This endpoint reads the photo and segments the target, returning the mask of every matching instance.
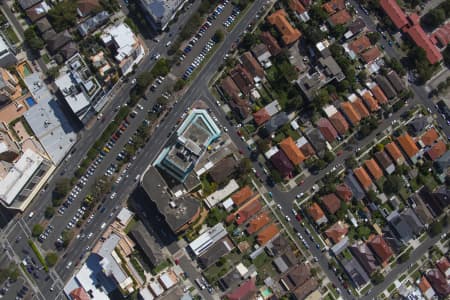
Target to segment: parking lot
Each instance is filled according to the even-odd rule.
[[[225,24],[229,24],[228,27],[232,24],[230,17],[233,13],[237,16],[236,11],[233,11],[234,7],[230,1],[224,0],[211,14],[207,16],[195,35],[188,41],[182,44],[180,49],[183,53],[182,57],[177,57],[179,64],[172,69],[172,73],[177,77],[182,78],[188,68],[193,66],[190,76],[202,62],[213,48],[215,43],[212,39],[217,30],[221,30],[226,35],[227,33]],[[183,79],[189,79],[189,74],[188,76]],[[232,17],[234,21],[237,17]]]

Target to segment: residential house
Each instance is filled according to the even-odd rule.
[[[388,262],[389,259],[393,256],[393,252],[392,250],[386,242],[381,235],[373,235],[369,237],[368,244],[368,245],[375,254],[377,258],[382,266],[386,266]]]
[[[354,107],[351,103],[351,102],[346,101],[341,103],[340,107],[343,113],[346,117],[348,122],[353,126],[357,126],[359,123],[361,119],[361,117]]]
[[[46,16],[48,11],[51,9],[49,5],[44,1],[43,1],[27,9],[26,10],[25,12],[29,19],[30,19],[31,23],[34,23],[39,20]]]
[[[333,193],[329,194],[328,194],[321,197],[321,200],[326,209],[330,214],[334,214],[340,209],[341,205],[339,198]]]
[[[259,231],[256,238],[257,242],[260,246],[263,246],[276,237],[279,233],[279,228],[276,224],[272,223],[271,223]]]
[[[240,59],[243,65],[249,72],[253,77],[254,82],[258,82],[262,80],[264,77],[264,71],[262,67],[251,53],[250,51],[246,51],[248,52],[244,52],[241,56]]]
[[[408,125],[408,132],[414,136],[417,136],[421,134],[426,128],[429,125],[428,118],[427,116],[417,116],[419,117],[415,117]],[[423,148],[423,144],[421,144],[422,146]]]
[[[270,67],[272,65],[270,61],[270,59],[272,55],[269,50],[267,45],[262,43],[253,46],[251,49],[252,54],[254,55],[260,64],[266,68]]]
[[[413,234],[412,230],[406,221],[397,211],[393,211],[390,215],[387,216],[387,220],[397,236],[402,242],[406,244],[407,243],[413,238]]]
[[[346,134],[347,133],[349,129],[349,125],[342,114],[338,111],[336,111],[333,115],[328,118],[336,130],[341,136]]]
[[[372,186],[372,181],[370,177],[366,171],[363,167],[358,167],[353,170],[355,176],[358,180],[361,186],[366,192],[370,190]]]
[[[383,175],[383,171],[382,170],[374,159],[372,158],[373,159],[366,160],[364,164],[367,170],[370,174],[372,178],[376,181],[380,179]]]
[[[289,159],[284,152],[285,151],[279,151],[271,157],[270,160],[271,163],[274,167],[280,174],[283,178],[286,178],[291,176],[292,172],[294,169],[294,167]]]
[[[16,98],[21,96],[22,94],[22,90],[20,86],[19,81],[16,76],[11,74],[7,69],[3,68],[0,67],[0,103],[9,103],[11,98],[12,99],[16,99]]]
[[[47,48],[51,54],[54,54],[65,45],[71,41],[72,41],[72,37],[68,30],[64,30],[64,31],[57,33],[52,34],[47,40],[46,38]]]
[[[78,53],[78,44],[72,41],[70,41],[70,42],[60,49],[60,53],[65,60],[67,60],[69,59],[77,53]]]
[[[393,173],[395,170],[395,166],[392,161],[386,153],[385,151],[379,151],[374,154],[374,156],[379,165],[383,168],[384,172],[389,175]]]
[[[301,21],[306,22],[310,20],[309,14],[308,13],[304,6],[300,1],[301,0],[289,0],[289,5],[290,9],[294,12],[295,16]]]
[[[440,140],[432,146],[426,153],[429,159],[433,161],[437,160],[439,158],[444,155],[447,151],[447,147],[446,143],[441,140]]]
[[[444,256],[436,262],[436,266],[447,279],[450,279],[450,261],[446,258],[448,257]]]
[[[230,71],[230,75],[233,80],[236,84],[242,93],[246,96],[248,96],[251,90],[253,89],[254,85],[254,81],[252,76],[248,70],[244,67],[241,65],[237,65],[234,69]]]
[[[342,10],[346,8],[344,0],[332,0],[323,4],[322,7],[330,16],[340,10]]]
[[[431,285],[425,276],[422,276],[418,284],[419,289],[426,300],[430,300],[435,299],[435,296],[436,294],[432,288]]]
[[[292,137],[288,137],[281,141],[279,145],[281,149],[286,155],[294,166],[296,166],[300,164],[305,160],[305,156],[303,154],[297,146]]]
[[[352,171],[351,173],[347,174],[347,175],[344,180],[345,184],[351,189],[354,199],[358,201],[362,200],[365,196],[365,193],[357,179],[355,177]]]
[[[303,136],[298,140],[297,139],[296,143],[299,148],[303,154],[304,154],[306,159],[307,159],[315,155],[316,152],[309,142],[308,142],[304,136]]]
[[[425,227],[416,214],[415,209],[413,210],[412,208],[408,207],[402,211],[401,215],[411,229],[414,235],[416,236],[420,235],[423,231]]]
[[[348,11],[344,9],[345,10],[341,10],[334,14],[329,17],[327,21],[332,26],[344,25],[348,24],[352,21],[352,17]]]
[[[241,97],[242,93],[241,93],[239,88],[230,76],[226,76],[221,82],[220,87],[221,91],[226,95],[228,102],[233,110],[242,118],[244,119],[248,116],[251,111],[250,105],[247,99],[242,99]]]
[[[240,206],[243,204],[253,196],[255,195],[250,186],[246,185],[232,195],[231,198],[235,205],[239,207]]]
[[[397,73],[393,70],[392,70],[387,73],[387,77],[390,82],[398,94],[405,90],[405,87],[403,82]]]
[[[348,30],[344,35],[345,38],[348,39],[361,32],[366,28],[366,25],[362,18],[358,17],[348,26]]]
[[[235,96],[241,97],[239,96],[242,95],[240,90],[239,88],[230,76],[225,76],[227,77],[223,78],[220,84],[221,89],[229,98],[233,98]]]
[[[348,97],[349,101],[350,102],[357,113],[361,118],[362,119],[367,118],[370,114],[363,102],[359,97],[354,94],[353,94]]]
[[[369,64],[373,62],[379,58],[382,54],[382,53],[376,45],[363,52],[360,56],[363,61],[365,64]]]
[[[365,104],[370,111],[370,112],[374,112],[379,110],[380,108],[379,104],[368,90],[366,90],[362,93],[362,97],[363,99]]]
[[[435,268],[428,270],[425,274],[426,278],[427,278],[431,285],[438,296],[445,298],[449,295],[450,295],[450,285],[447,280],[445,276],[439,270]]]
[[[35,23],[35,24],[39,31],[41,35],[45,32],[51,29],[52,29],[52,27],[50,23],[46,17],[44,17]]]
[[[398,237],[398,236],[390,225],[385,225],[382,230],[382,234],[383,238],[391,249],[392,249],[395,254],[399,254],[404,248],[404,244],[403,243]]]
[[[319,285],[318,281],[314,278],[309,278],[301,285],[296,289],[294,291],[294,295],[297,300],[301,300],[306,299],[308,295],[309,295],[319,287]]]
[[[95,12],[99,11],[102,7],[99,1],[100,0],[77,0],[77,12],[78,16],[83,18],[87,16],[93,12]]]
[[[434,218],[427,207],[427,206],[418,193],[417,192],[410,196],[411,201],[413,201],[416,206],[414,209],[417,216],[422,224],[429,224],[433,222]]]
[[[270,256],[275,257],[275,256],[279,256],[286,252],[286,251],[292,253],[292,252],[286,250],[289,250],[289,243],[286,238],[282,235],[279,235],[273,239],[265,246],[266,250]]]
[[[106,23],[109,19],[110,14],[106,11],[102,11],[90,18],[89,18],[78,26],[77,28],[82,37],[84,37],[93,32],[98,28]]]
[[[450,205],[450,190],[444,185],[437,188],[433,191],[430,191],[425,185],[418,193],[425,202],[430,210],[430,211],[435,217],[440,215],[445,211],[446,207]]]
[[[25,10],[41,2],[43,0],[19,0],[18,2],[20,6],[23,10]]]
[[[349,44],[349,48],[355,55],[359,55],[360,54],[372,46],[371,45],[369,38],[365,35],[362,35],[354,40]]]
[[[404,157],[401,152],[397,145],[396,146],[395,142],[391,142],[385,145],[385,147],[386,152],[387,152],[391,158],[396,164],[397,165],[402,165],[405,161]]]
[[[403,151],[413,164],[415,164],[416,163],[419,156],[419,149],[416,144],[412,137],[407,133],[405,133],[397,138],[397,141]]]
[[[262,125],[269,120],[270,120],[271,117],[267,111],[263,108],[260,109],[254,113],[253,114],[253,118],[257,126],[261,126]]]
[[[338,243],[347,235],[348,231],[349,225],[341,221],[337,221],[336,223],[331,226],[325,231],[325,235],[330,239],[332,240],[334,244]]]
[[[234,213],[228,216],[226,219],[227,222],[230,223],[234,221],[239,225],[244,223],[250,218],[258,212],[262,207],[262,205],[259,199],[260,198],[254,198],[246,203],[241,207]]]
[[[320,206],[316,203],[315,202],[309,206],[308,209],[308,213],[317,225],[320,225],[328,222],[328,220]]]
[[[224,158],[215,164],[208,172],[213,181],[219,184],[226,183],[238,169],[239,164],[237,160],[232,156],[229,156]]]
[[[419,141],[420,142],[422,147],[429,146],[433,145],[438,139],[439,138],[439,134],[438,133],[434,127],[432,127],[426,131],[421,137]],[[427,124],[426,119],[424,119],[424,123]],[[413,131],[418,132],[421,130],[416,130],[416,129]]]
[[[269,31],[264,31],[260,34],[260,38],[262,42],[266,45],[272,56],[277,56],[282,50],[276,39],[273,37]]]
[[[285,45],[290,45],[297,41],[301,36],[300,31],[292,26],[287,19],[288,15],[284,9],[280,9],[268,16],[267,19],[269,23],[275,26],[282,36],[282,39]]]
[[[198,261],[201,267],[205,269],[206,268],[217,262],[220,258],[224,256],[233,250],[234,246],[232,242],[228,238],[224,238],[213,245],[202,254],[198,257]]]
[[[287,288],[287,290],[293,291],[296,288],[300,286],[308,280],[311,276],[310,268],[308,265],[304,264],[299,264],[292,269],[284,276],[280,280],[283,286]]]
[[[312,128],[305,132],[305,135],[315,150],[316,154],[320,157],[322,157],[328,149],[327,146],[325,138],[322,135],[320,131],[316,128]]]
[[[369,276],[368,275],[363,268],[355,258],[352,258],[352,259],[342,262],[344,269],[351,280],[354,286],[359,289],[360,288],[367,284],[370,280]]]
[[[265,132],[270,135],[284,125],[289,122],[289,118],[286,112],[282,111],[283,112],[278,113],[272,117],[269,121],[265,123],[264,128]]]
[[[338,135],[337,131],[336,130],[328,119],[324,118],[320,118],[317,122],[316,124],[323,136],[327,141],[331,143],[331,142],[335,141]]]
[[[367,245],[363,242],[358,242],[348,248],[350,251],[356,259],[361,265],[369,276],[370,276],[376,272],[377,268],[377,262],[374,255]]]
[[[257,289],[255,283],[255,279],[251,278],[242,283],[240,286],[235,289],[230,293],[226,295],[226,299],[231,300],[249,300],[253,299],[257,292]]]
[[[342,200],[348,203],[349,202],[350,202],[353,196],[353,194],[351,188],[347,185],[348,184],[342,183],[336,186],[336,190],[335,192],[338,197]]]
[[[386,96],[383,91],[378,85],[374,84],[371,88],[371,91],[375,97],[375,98],[380,105],[388,103],[388,100]]]
[[[447,22],[433,32],[432,35],[431,39],[434,44],[438,47],[441,48],[445,48],[450,42],[450,23],[448,22]]]
[[[288,266],[281,256],[280,257],[276,257],[272,262],[273,263],[280,274],[285,273],[289,268]]]
[[[271,221],[271,219],[267,212],[262,212],[264,213],[261,213],[252,219],[248,222],[246,230],[249,235],[250,235],[256,232],[266,225]]]
[[[397,92],[395,90],[385,77],[381,75],[378,75],[375,80],[376,80],[376,82],[383,92],[386,97],[390,100],[391,100],[397,96]]]

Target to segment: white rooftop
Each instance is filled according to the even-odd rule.
[[[177,282],[173,280],[173,279],[168,272],[164,272],[159,278],[159,279],[163,286],[164,287],[167,289],[169,289],[177,283]]]
[[[124,22],[115,26],[108,27],[104,32],[101,37],[102,41],[106,44],[112,41],[116,44],[117,50],[116,60],[121,61],[125,58],[131,55],[132,52],[136,43],[136,38],[134,34],[130,28]]]
[[[117,218],[120,223],[125,226],[130,220],[133,216],[134,215],[131,211],[124,207],[125,208],[122,208],[116,218]]]
[[[322,108],[322,109],[327,116],[328,117],[330,117],[334,115],[337,111],[336,107],[333,105],[329,105]]]
[[[201,234],[198,238],[191,242],[189,245],[194,254],[198,256],[204,252],[218,241],[227,235],[227,231],[222,223],[219,223],[214,226]]]
[[[144,300],[153,300],[154,298],[154,297],[148,288],[144,287],[139,290],[139,293],[140,297]]]
[[[97,254],[104,258],[100,262],[104,272],[108,276],[113,276],[119,284],[119,285],[126,281],[128,277],[124,272],[120,266],[120,258],[115,254],[114,250],[119,242],[121,238],[117,234],[113,233],[106,240],[102,245]]]
[[[44,159],[38,154],[30,149],[27,149],[22,155],[19,159],[9,171],[7,175],[0,181],[0,199],[6,203],[7,205],[11,205],[13,201],[27,183],[32,177],[43,161]]]
[[[55,83],[64,96],[68,104],[74,113],[76,114],[87,107],[90,103],[84,94],[80,92],[76,94],[71,92],[71,90],[74,86],[70,73],[66,73],[56,78]]]
[[[149,286],[155,296],[158,297],[160,295],[164,292],[164,290],[160,284],[156,281],[150,281]]]
[[[239,185],[233,178],[225,187],[216,191],[207,197],[206,197],[205,201],[208,207],[211,208],[218,204],[219,203],[226,198],[235,191],[239,189]]]

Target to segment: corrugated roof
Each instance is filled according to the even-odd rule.
[[[365,161],[365,166],[369,172],[372,177],[376,180],[378,180],[383,176],[383,172],[381,168],[380,168],[374,158]]]
[[[289,159],[294,165],[298,165],[304,161],[305,157],[291,137],[286,138],[280,142],[279,146]]]
[[[280,9],[269,16],[267,18],[270,24],[274,25],[277,29],[282,35],[283,42],[287,45],[291,44],[298,40],[301,36],[300,31],[292,26],[287,19],[287,14],[284,9]]]
[[[405,133],[397,138],[397,141],[402,149],[408,156],[410,158],[411,158],[418,154],[419,150],[419,149],[416,144],[412,137],[407,133]]]
[[[279,232],[279,228],[276,224],[272,223],[271,224],[265,227],[264,229],[260,230],[257,236],[257,241],[260,246],[262,246],[264,245],[277,235]]]
[[[367,191],[369,190],[372,184],[372,181],[367,173],[364,168],[360,167],[358,167],[353,170],[356,177],[363,188]]]

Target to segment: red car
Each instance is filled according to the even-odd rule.
[[[300,222],[302,221],[302,218],[300,214],[296,214],[295,217],[299,223]]]

